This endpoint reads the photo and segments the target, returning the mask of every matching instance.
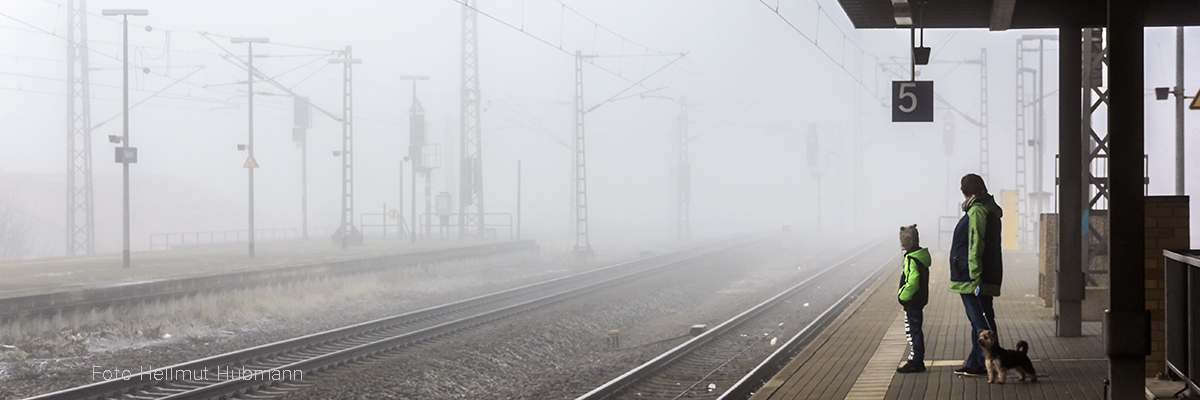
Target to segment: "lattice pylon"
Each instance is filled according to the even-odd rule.
[[[582,262],[590,261],[593,254],[590,244],[588,214],[586,167],[585,127],[584,117],[586,113],[583,102],[583,76],[582,71],[583,57],[580,51],[576,51],[575,70],[575,97],[574,120],[575,124],[574,153],[574,184],[575,222],[575,244],[573,252],[577,261]]]
[[[68,0],[67,23],[67,156],[66,190],[67,195],[66,212],[66,252],[68,256],[83,254],[95,255],[92,167],[89,72],[87,30],[86,0]]]
[[[466,0],[462,10],[461,106],[460,170],[459,223],[459,238],[482,236],[484,232],[484,205],[482,171],[482,150],[480,116],[480,92],[478,74],[477,14],[474,8],[476,3],[474,0]]]

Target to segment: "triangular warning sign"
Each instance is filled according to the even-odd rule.
[[[259,166],[256,161],[251,155],[250,157],[248,157],[244,164],[244,168],[258,168]]]
[[[1200,90],[1198,90],[1197,95],[1193,97],[1193,101],[1190,103],[1189,108],[1191,110],[1200,110]]]

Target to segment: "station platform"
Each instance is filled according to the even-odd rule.
[[[1108,363],[1104,357],[1100,321],[1082,323],[1083,337],[1056,338],[1052,308],[1043,307],[1036,296],[1038,275],[1036,254],[1029,252],[1005,252],[1002,294],[994,303],[1001,346],[1011,350],[1019,339],[1030,344],[1029,355],[1037,372],[1038,382],[1018,381],[1015,371],[1010,371],[1005,384],[987,384],[987,377],[954,375],[970,350],[970,327],[959,295],[948,291],[948,258],[945,251],[934,251],[930,275],[930,300],[924,310],[927,372],[902,374],[894,371],[908,357],[903,312],[895,297],[900,273],[899,263],[887,272],[823,331],[774,377],[755,393],[753,400],[780,399],[1056,399],[1102,398]]]
[[[0,262],[0,299],[138,283],[149,281],[198,277],[274,268],[283,268],[352,260],[384,257],[486,244],[495,241],[469,241],[433,240],[414,243],[396,240],[366,241],[363,245],[350,247],[344,250],[326,240],[313,240],[307,241],[256,242],[256,257],[248,258],[248,245],[244,243],[176,247],[168,250],[133,252],[131,268],[122,268],[122,255],[117,253],[88,256],[43,258]]]

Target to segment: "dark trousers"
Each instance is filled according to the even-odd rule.
[[[907,360],[919,363],[923,363],[925,352],[925,342],[922,328],[923,314],[923,309],[905,309],[905,323],[906,335],[911,349]]]
[[[990,330],[997,331],[993,306],[993,297],[989,296],[977,296],[973,294],[961,294],[962,299],[967,316],[971,324],[971,351],[964,363],[964,367],[969,368],[984,367],[985,363],[983,350],[978,345],[978,340],[979,332],[983,330]]]

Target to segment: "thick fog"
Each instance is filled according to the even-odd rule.
[[[558,250],[573,246],[572,176],[576,50],[591,56],[583,64],[583,98],[585,114],[588,210],[592,244],[597,250],[642,241],[668,241],[676,236],[678,140],[682,98],[686,98],[690,145],[692,237],[699,239],[790,227],[831,237],[892,235],[897,226],[916,223],[935,232],[939,216],[957,216],[959,176],[980,171],[980,128],[970,123],[980,112],[980,52],[987,50],[990,167],[986,182],[992,193],[1015,189],[1015,56],[1018,37],[1055,31],[925,30],[923,41],[933,49],[931,65],[918,67],[919,79],[934,80],[939,101],[933,123],[891,123],[891,81],[909,79],[908,30],[854,30],[834,0],[783,2],[779,9],[754,1],[480,1],[478,31],[484,202],[486,213],[517,213],[517,164],[521,162],[522,236]],[[246,73],[231,58],[246,59],[247,45],[230,43],[230,37],[268,37],[272,43],[254,45],[256,69],[325,110],[341,115],[342,65],[328,63],[347,45],[362,63],[353,66],[354,218],[398,207],[404,179],[403,215],[410,219],[410,164],[398,171],[408,148],[412,83],[402,75],[428,75],[415,89],[426,114],[428,142],[440,145],[441,166],[432,173],[432,193],[449,192],[458,203],[462,4],[453,0],[351,1],[218,0],[187,2],[94,0],[87,3],[90,76],[96,246],[99,253],[121,250],[121,165],[114,163],[109,135],[121,135],[121,19],[99,15],[104,8],[145,8],[150,15],[130,17],[130,145],[139,148],[139,163],[130,166],[133,250],[147,250],[151,234],[247,229],[247,154],[236,147],[247,142]],[[27,257],[65,255],[67,137],[66,0],[8,0],[0,10],[0,215],[26,227]],[[300,150],[292,140],[293,100],[285,91],[256,79],[254,101],[256,228],[298,228],[301,224]],[[1151,194],[1174,194],[1174,101],[1154,101],[1153,87],[1175,85],[1175,29],[1146,29],[1146,134]],[[311,236],[325,240],[340,223],[341,123],[314,109],[308,136],[308,211]],[[1047,41],[1044,54],[1045,132],[1041,190],[1053,194],[1057,145],[1057,41]],[[1200,186],[1200,146],[1191,133],[1187,149],[1188,193]],[[813,126],[818,133],[817,178],[809,164],[807,136]],[[1192,247],[1200,243],[1200,213],[1192,212]],[[1037,51],[1025,53],[1026,67],[1039,68]],[[1200,44],[1200,31],[1188,29],[1187,42]],[[1200,65],[1200,54],[1190,52],[1186,65]],[[1189,133],[1200,123],[1188,110]],[[944,132],[950,123],[953,140],[948,150]],[[379,237],[379,228],[364,228],[367,238]],[[924,245],[937,246],[932,232]],[[1055,212],[1051,197],[1044,212]]]

